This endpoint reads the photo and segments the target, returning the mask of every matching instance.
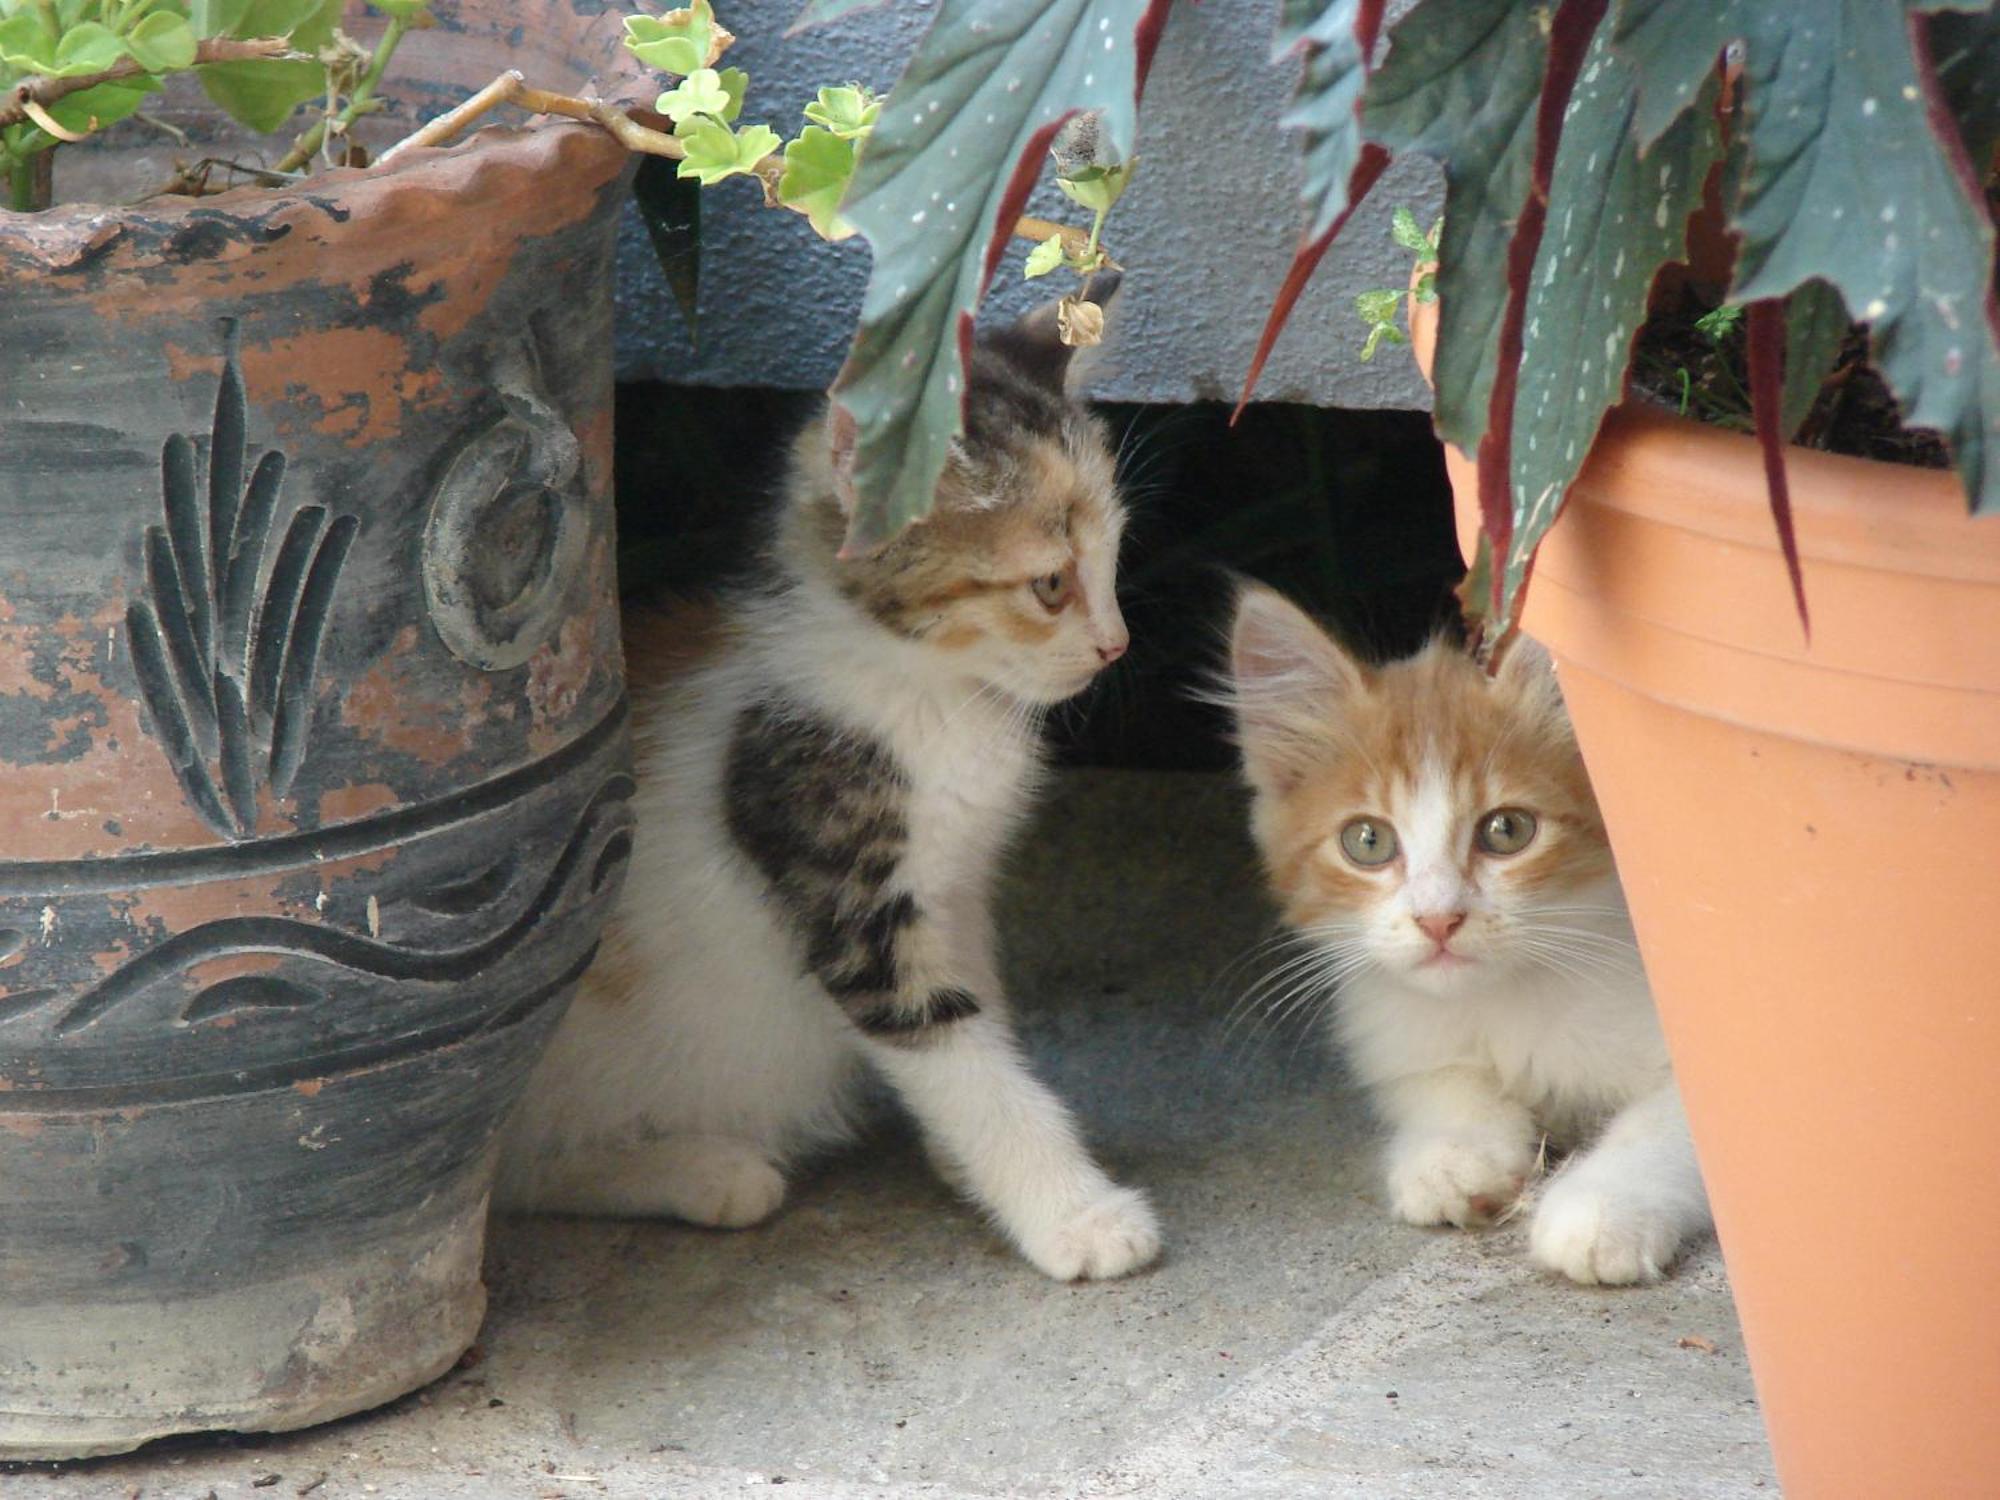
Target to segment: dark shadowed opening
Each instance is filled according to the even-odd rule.
[[[1181,406],[1101,406],[1119,443],[1121,475],[1133,511],[1121,564],[1121,599],[1133,634],[1132,652],[1082,698],[1058,711],[1052,728],[1063,759],[1076,764],[1214,769],[1231,763],[1217,713],[1193,700],[1193,690],[1221,658],[1232,573],[1270,582],[1329,620],[1360,650],[1384,658],[1409,653],[1453,614],[1450,591],[1462,575],[1441,451],[1424,413],[1343,411],[1274,403],[1251,406],[1233,429],[1220,402]],[[623,583],[628,598],[707,590],[742,565],[780,473],[788,439],[817,406],[812,394],[756,388],[721,390],[636,382],[618,388],[617,486]]]

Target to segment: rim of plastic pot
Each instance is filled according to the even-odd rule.
[[[1630,402],[1608,414],[1560,517],[1540,546],[1523,616],[1523,627],[1567,658],[1651,697],[1747,727],[1869,754],[1913,761],[2000,769],[2000,653],[1977,644],[2000,639],[2000,518],[1972,518],[1956,474],[1789,446],[1785,453],[1794,524],[1812,625],[1809,637],[1797,616],[1766,495],[1761,453],[1756,439]],[[1411,304],[1413,341],[1426,374],[1436,326],[1435,308]],[[1448,448],[1456,490],[1471,484],[1471,461]],[[1460,504],[1461,544],[1476,540],[1476,510]]]

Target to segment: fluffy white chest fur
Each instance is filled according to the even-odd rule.
[[[1537,1195],[1529,1243],[1537,1260],[1581,1282],[1632,1282],[1662,1275],[1683,1242],[1708,1224],[1706,1201],[1669,1060],[1602,828],[1548,662],[1524,644],[1491,679],[1461,649],[1442,639],[1407,661],[1364,666],[1292,604],[1254,587],[1238,601],[1229,692],[1254,798],[1254,831],[1288,921],[1312,954],[1288,971],[1333,994],[1332,1032],[1389,1130],[1385,1173],[1392,1212],[1414,1224],[1478,1225],[1507,1213],[1528,1187],[1543,1137],[1580,1148]]]
[[[930,1158],[1038,1268],[1058,1278],[1117,1276],[1153,1259],[1160,1237],[1144,1197],[1111,1181],[1086,1151],[1068,1110],[1031,1073],[1012,1036],[989,907],[998,861],[1037,789],[1041,708],[1071,696],[1126,648],[1113,582],[1121,513],[1104,432],[1059,386],[1067,357],[1049,323],[1016,330],[975,352],[964,442],[955,447],[932,518],[878,551],[852,559],[837,551],[844,523],[823,430],[802,435],[766,578],[724,605],[719,643],[698,668],[635,680],[638,837],[619,912],[509,1134],[498,1196],[508,1206],[748,1225],[777,1210],[796,1161],[853,1133],[864,1075],[878,1075],[918,1122]]]

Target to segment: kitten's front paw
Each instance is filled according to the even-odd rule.
[[[1157,1257],[1162,1243],[1157,1221],[1145,1197],[1136,1190],[1109,1184],[1049,1230],[1023,1239],[1022,1252],[1040,1270],[1059,1281],[1117,1278],[1144,1267]]]
[[[669,1137],[658,1145],[665,1158],[659,1169],[659,1190],[671,1214],[688,1222],[708,1227],[745,1228],[764,1221],[782,1205],[786,1190],[785,1178],[753,1145],[722,1137]]]
[[[1456,1138],[1428,1138],[1397,1143],[1392,1149],[1388,1178],[1392,1212],[1407,1223],[1423,1226],[1450,1224],[1462,1228],[1488,1225],[1518,1197],[1531,1162],[1527,1143]]]
[[[1552,1183],[1536,1210],[1529,1241],[1533,1260],[1582,1284],[1624,1285],[1658,1280],[1673,1260],[1682,1235],[1672,1216],[1580,1178],[1558,1178]]]

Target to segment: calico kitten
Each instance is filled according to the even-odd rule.
[[[996,959],[991,902],[997,863],[1037,790],[1040,714],[1084,688],[1129,642],[1114,593],[1123,515],[1104,427],[1064,392],[1068,357],[1050,307],[979,343],[970,362],[965,435],[955,446],[931,516],[870,557],[837,558],[847,519],[833,473],[828,425],[816,422],[794,445],[785,503],[761,581],[728,599],[709,623],[706,657],[678,672],[649,666],[644,639],[633,641],[639,836],[620,911],[511,1132],[498,1196],[502,1206],[751,1225],[778,1209],[794,1162],[851,1134],[863,1074],[880,1074],[916,1118],[932,1160],[1040,1270],[1060,1279],[1121,1276],[1152,1260],[1160,1240],[1149,1204],[1093,1163],[1066,1108],[1028,1070],[1012,1032]]]
[[[1287,925],[1316,950],[1318,979],[1336,983],[1333,1031],[1389,1130],[1387,1182],[1393,1213],[1412,1224],[1482,1225],[1507,1211],[1531,1174],[1541,1133],[1588,1143],[1537,1194],[1529,1242],[1535,1260],[1584,1284],[1654,1280],[1709,1218],[1701,1177],[1600,818],[1548,660],[1531,641],[1517,641],[1492,679],[1460,648],[1440,638],[1413,659],[1364,667],[1299,610],[1270,590],[1250,586],[1237,602],[1228,690],[1253,801],[1254,834]]]

